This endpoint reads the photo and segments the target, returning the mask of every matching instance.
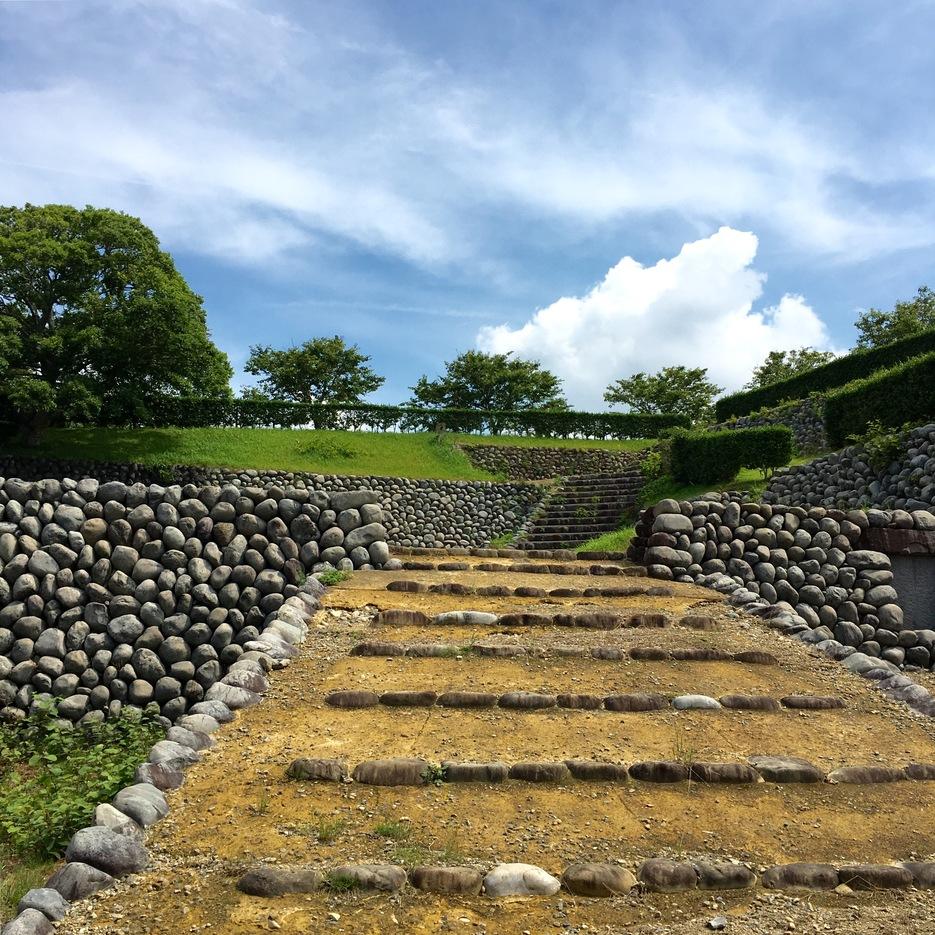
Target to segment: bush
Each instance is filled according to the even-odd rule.
[[[164,735],[162,727],[152,718],[123,716],[98,724],[65,729],[57,719],[55,705],[48,703],[40,706],[24,720],[0,726],[0,848],[18,854],[46,857],[57,856],[75,831],[92,823],[95,808],[131,782],[138,765],[145,760],[151,746]]]
[[[691,484],[714,483],[733,479],[741,468],[755,468],[763,471],[765,476],[775,468],[788,464],[792,457],[793,439],[791,430],[785,426],[767,426],[753,428],[707,432],[683,432],[673,436],[670,455],[672,476],[680,483]]]
[[[879,348],[855,351],[814,369],[765,387],[732,394],[719,399],[715,404],[716,420],[722,422],[733,416],[747,415],[765,406],[772,406],[784,401],[802,399],[813,393],[834,390],[882,369],[897,365],[913,357],[935,351],[935,328]]]
[[[834,447],[844,446],[851,437],[863,435],[872,421],[883,427],[897,428],[907,423],[915,425],[925,424],[935,416],[935,351],[914,358],[860,380],[856,380],[829,394],[825,404],[825,424],[829,443]]]
[[[310,425],[315,429],[433,431],[441,424],[448,432],[530,435],[541,437],[654,438],[665,429],[689,425],[686,417],[675,415],[645,415],[634,413],[589,413],[569,411],[529,410],[508,412],[473,410],[439,410],[381,405],[307,404],[270,400],[198,398],[159,396],[148,400],[145,410],[122,410],[114,405],[102,415],[102,424],[114,426],[199,428],[206,427],[294,427]]]

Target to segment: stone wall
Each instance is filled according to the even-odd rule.
[[[170,466],[158,469],[143,465],[70,460],[57,460],[6,456],[0,458],[0,475],[37,479],[42,477],[81,478],[96,476],[128,482],[158,483],[229,484],[242,487],[274,485],[325,492],[365,490],[372,492],[384,511],[387,542],[392,545],[425,547],[446,546],[468,547],[485,545],[492,540],[521,528],[532,511],[542,501],[543,489],[532,484],[361,476],[326,475],[298,472],[246,470],[238,471],[189,466]]]
[[[308,600],[311,572],[329,567],[379,567],[390,560],[380,508],[371,492],[324,492],[289,486],[158,486],[89,479],[26,481],[0,478],[0,718],[19,718],[42,696],[59,698],[61,716],[76,722],[100,719],[129,705],[141,709],[152,705],[170,722],[184,716],[191,706],[237,688],[232,669],[249,652],[275,653],[280,641],[289,643]],[[214,687],[227,677],[224,689]]]
[[[551,479],[556,477],[585,474],[620,474],[637,467],[645,455],[645,451],[636,452],[596,448],[570,448],[560,447],[480,445],[459,445],[474,467],[517,480]]]
[[[910,627],[904,619],[888,554],[866,547],[873,529],[887,528],[901,518],[881,511],[841,510],[815,506],[810,508],[741,502],[727,494],[710,494],[692,502],[665,500],[642,512],[627,557],[646,565],[651,577],[695,583],[729,594],[734,604],[771,605],[794,614],[814,631],[814,643],[830,638],[871,657],[881,657],[896,665],[909,664],[930,669],[935,658],[935,629]],[[935,518],[926,513],[920,522],[935,522]]]
[[[765,502],[795,504],[809,506],[833,506],[848,509],[875,506],[890,509],[931,511],[935,506],[935,423],[912,429],[898,459],[882,470],[875,469],[865,449],[855,445],[803,465],[777,471],[763,497]]]
[[[762,412],[741,417],[712,426],[716,429],[737,429],[759,427],[773,425],[786,425],[791,429],[796,450],[802,453],[806,453],[824,450],[828,447],[827,437],[825,432],[821,400],[817,398],[810,398],[784,404]]]

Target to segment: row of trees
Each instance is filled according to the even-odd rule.
[[[201,299],[189,287],[151,230],[137,219],[108,209],[27,205],[23,208],[0,206],[0,419],[20,421],[36,433],[52,421],[95,421],[114,411],[142,410],[154,394],[230,398],[232,370],[228,358],[211,340]],[[369,366],[370,357],[338,336],[317,338],[287,349],[253,346],[245,370],[259,380],[243,393],[248,398],[352,404],[383,386],[384,379]],[[568,410],[559,378],[539,364],[508,355],[469,351],[446,363],[440,377],[420,376],[406,404],[421,408],[500,410]],[[654,374],[640,372],[607,386],[603,399],[642,414],[665,413],[685,415],[698,423],[710,418],[713,400],[722,390],[707,379],[706,369],[673,366]],[[912,300],[898,303],[890,312],[870,309],[857,320],[859,348],[878,347],[935,326],[935,293],[923,286]],[[832,354],[806,347],[793,351],[772,351],[754,373],[748,388],[762,387],[827,362]]]

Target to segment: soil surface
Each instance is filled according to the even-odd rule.
[[[407,888],[395,896],[332,892],[274,898],[247,897],[235,888],[238,877],[256,863],[305,864],[324,870],[345,863],[444,864],[489,868],[500,862],[531,862],[558,876],[575,860],[615,861],[635,871],[642,859],[659,856],[741,861],[756,869],[791,861],[872,862],[930,859],[935,851],[935,827],[930,819],[935,783],[709,786],[697,783],[452,784],[394,787],[288,781],[284,771],[296,757],[335,757],[352,767],[367,759],[418,756],[432,762],[597,759],[629,764],[646,759],[739,762],[756,753],[802,755],[827,771],[841,765],[935,763],[935,727],[838,665],[738,614],[710,590],[670,584],[671,596],[579,599],[503,598],[386,592],[393,579],[554,588],[651,584],[638,578],[484,572],[362,572],[329,592],[300,656],[286,670],[274,673],[266,701],[220,729],[217,746],[190,770],[185,787],[169,794],[171,814],[146,835],[154,857],[151,868],[80,905],[56,930],[71,935],[175,935],[191,931],[243,935],[262,931],[370,933],[622,933],[681,935],[704,932],[709,919],[726,916],[726,932],[935,933],[935,895],[924,891],[798,895],[761,890],[588,899],[567,895],[521,899],[436,896]],[[379,692],[402,689],[683,694],[833,695],[845,701],[843,710],[755,712],[734,710],[625,713],[561,709],[333,708],[323,702],[329,691],[352,688]],[[663,629],[586,630],[560,627],[374,626],[377,609],[553,611],[574,608],[666,613],[674,625]],[[559,653],[572,646],[756,649],[772,653],[778,663],[605,660]],[[404,643],[445,641],[463,650],[445,658],[349,656],[353,645],[372,639]],[[469,649],[477,641],[523,645],[528,655],[510,658],[481,657]],[[703,632],[675,625],[686,614],[711,614],[717,627]]]

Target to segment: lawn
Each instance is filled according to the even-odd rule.
[[[336,474],[475,480],[496,480],[498,476],[474,467],[454,443],[461,441],[485,444],[558,445],[565,447],[604,447],[630,451],[653,444],[649,440],[596,441],[501,436],[496,438],[451,434],[439,441],[433,433],[383,433],[290,429],[208,428],[196,429],[120,429],[74,428],[49,430],[38,448],[28,449],[12,445],[4,446],[8,451],[54,458],[58,457],[108,461],[131,461],[154,465],[187,464],[229,468],[252,468]]]

